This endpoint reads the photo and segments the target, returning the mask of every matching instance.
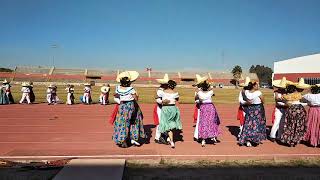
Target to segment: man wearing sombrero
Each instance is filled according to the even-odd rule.
[[[100,93],[99,101],[101,105],[105,105],[109,104],[109,99],[110,85],[108,84],[103,86],[102,86],[100,90],[101,90],[101,95]]]
[[[30,103],[31,105],[30,96],[30,90],[29,86],[30,86],[32,85],[28,82],[24,82],[23,81],[21,90],[22,94],[22,97],[20,101],[20,104],[24,103],[25,99],[29,105]]]
[[[156,93],[156,101],[157,103],[154,108],[153,115],[154,119],[154,123],[156,126],[155,138],[155,142],[161,144],[169,144],[168,141],[164,140],[167,139],[163,137],[164,135],[163,133],[162,135],[159,129],[159,125],[161,122],[161,115],[162,101],[163,91],[168,88],[168,84],[169,80],[168,74],[165,74],[163,79],[156,79],[156,80],[160,85]]]
[[[57,86],[56,86],[52,84],[50,84],[47,89],[47,99],[48,105],[56,104],[59,100],[58,96],[57,95]]]
[[[74,85],[68,84],[66,89],[67,93],[67,99],[66,103],[67,105],[71,105],[74,104],[74,98],[75,100],[74,95]]]
[[[237,117],[237,121],[238,119],[240,123],[238,137],[239,138],[243,128],[246,113],[244,112],[247,110],[245,110],[249,102],[248,103],[248,99],[245,94],[246,87],[247,87],[250,81],[250,78],[248,77],[246,77],[244,83],[240,83],[239,86],[244,88],[239,92],[239,98],[238,96],[239,104],[240,104],[238,110]]]
[[[84,92],[83,97],[82,95],[80,99],[82,103],[87,105],[91,104],[92,100],[91,95],[91,84],[89,83],[85,83],[84,86],[85,86],[84,88]]]
[[[281,120],[283,121],[287,107],[288,107],[285,103],[283,97],[286,93],[286,88],[287,84],[291,82],[291,81],[286,80],[286,77],[284,77],[280,80],[274,80],[272,83],[273,86],[275,90],[274,91],[275,104],[275,108],[272,115],[272,119],[273,125],[269,136],[271,141],[274,142],[276,138],[276,134],[278,131]],[[277,134],[280,135],[281,133],[281,132]]]

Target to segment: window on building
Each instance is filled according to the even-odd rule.
[[[320,84],[320,78],[304,78],[306,84],[315,85],[316,84]]]

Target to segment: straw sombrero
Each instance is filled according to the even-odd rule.
[[[293,85],[300,89],[307,89],[311,87],[309,84],[305,84],[304,78],[300,78],[298,83],[292,83],[292,82],[287,84],[292,85]]]
[[[22,86],[27,87],[25,86],[30,86],[30,83],[28,82],[22,82]]]
[[[53,84],[51,84],[47,87],[50,88],[54,88],[57,87]]]
[[[168,84],[169,79],[168,74],[165,74],[163,79],[156,79],[157,82],[161,84]]]
[[[110,88],[105,86],[102,86],[100,90],[101,90],[102,93],[106,93],[109,92]]]
[[[283,79],[277,80],[272,81],[272,85],[275,87],[280,88],[286,88],[287,85],[293,83],[290,81],[286,80],[286,77],[281,78]]]
[[[84,83],[84,86],[91,86],[91,84],[89,83]]]
[[[206,81],[208,78],[207,76],[202,77],[198,74],[196,74],[196,82],[197,80],[196,84],[200,84]]]
[[[136,80],[139,76],[139,73],[135,71],[125,71],[121,73],[117,76],[116,81],[119,82],[120,82],[121,79],[125,77],[128,77],[129,81],[131,81],[131,82]]]
[[[316,86],[320,87],[320,84],[316,84]]]
[[[1,83],[5,84],[9,84],[11,82],[6,81],[8,80],[6,79]]]
[[[251,81],[249,77],[246,77],[244,83],[240,83],[239,85],[240,87],[244,87],[248,86],[249,82]]]

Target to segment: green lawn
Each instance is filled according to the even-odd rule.
[[[240,89],[222,89],[218,88],[214,89],[215,95],[213,98],[214,103],[219,104],[231,104],[238,103],[238,97]],[[148,87],[138,87],[136,89],[139,95],[139,103],[155,103],[155,96],[156,88]],[[194,103],[194,88],[176,88],[180,95],[180,103]],[[46,86],[38,85],[33,88],[36,98],[36,102],[40,103],[41,102],[46,102]],[[274,102],[273,97],[273,91],[269,89],[261,89],[264,95],[266,103],[269,104]],[[14,98],[17,103],[21,97],[21,91],[20,93],[21,87],[16,85],[12,87],[12,91]],[[66,101],[66,95],[65,86],[58,86],[58,95],[60,99],[64,102]],[[83,86],[75,86],[75,94],[76,103],[80,103],[79,98],[83,93]],[[93,90],[93,102],[97,102],[100,94],[100,87],[94,85]],[[113,97],[114,87],[111,87],[110,100],[113,103]]]

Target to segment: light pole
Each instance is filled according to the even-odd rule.
[[[55,61],[54,63],[55,59],[54,54],[54,49],[53,51],[52,65],[54,68],[55,65]],[[52,44],[51,47],[53,49],[59,48],[58,47],[58,45],[57,44]]]

